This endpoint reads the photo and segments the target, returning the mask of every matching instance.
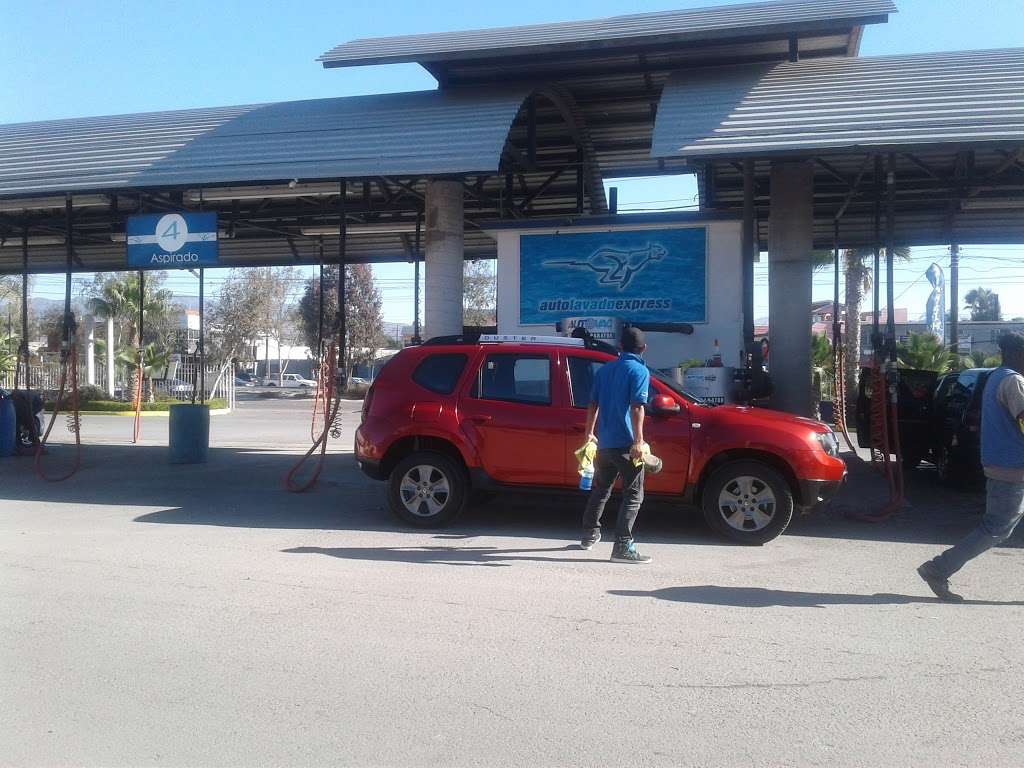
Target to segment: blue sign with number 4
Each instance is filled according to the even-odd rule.
[[[129,217],[126,227],[127,262],[129,267],[137,269],[183,269],[219,265],[217,213],[165,213]]]

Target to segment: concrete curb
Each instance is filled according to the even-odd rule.
[[[78,412],[82,416],[108,416],[135,417],[135,411],[94,411],[82,410]],[[169,411],[142,411],[141,417],[166,417],[169,415]],[[226,415],[231,413],[231,408],[224,409],[210,409],[210,416]],[[53,412],[44,412],[51,416]],[[62,414],[67,412],[61,411]]]

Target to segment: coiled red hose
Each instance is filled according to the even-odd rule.
[[[77,373],[77,350],[73,337],[62,362],[62,367],[58,393],[54,405],[54,410],[49,423],[41,439],[37,442],[34,463],[36,473],[41,479],[51,482],[65,481],[77,473],[81,464],[81,436],[80,431],[81,421],[79,403]],[[42,459],[44,447],[59,414],[69,378],[70,382],[69,396],[71,403],[71,410],[69,414],[69,429],[75,434],[75,454],[71,467],[66,473],[58,475],[48,475],[44,472]]]

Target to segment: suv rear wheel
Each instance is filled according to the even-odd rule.
[[[410,455],[398,463],[390,474],[388,498],[391,511],[404,521],[418,527],[440,527],[453,521],[465,508],[468,492],[468,480],[462,467],[443,454],[431,452],[419,452]]]
[[[728,463],[715,471],[705,485],[702,496],[702,505],[705,519],[713,530],[732,540],[745,545],[762,545],[780,536],[791,521],[794,507],[793,493],[788,484],[778,472],[767,464],[754,460],[741,460]]]

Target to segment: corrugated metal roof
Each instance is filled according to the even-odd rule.
[[[1024,140],[1024,48],[861,58],[838,58],[760,66],[726,67],[703,72],[699,80],[683,70],[670,77],[663,92],[655,125],[652,157],[732,157],[826,150],[841,151],[869,148]]]
[[[0,125],[0,197],[20,197],[34,194],[116,190],[130,188],[323,179],[352,178],[381,175],[427,175],[496,171],[509,130],[531,89],[519,86],[416,92],[16,124]]]
[[[472,58],[515,56],[537,51],[599,49],[656,41],[700,41],[778,32],[782,29],[841,24],[853,20],[876,20],[896,11],[893,0],[779,0],[765,2],[629,15],[593,20],[417,35],[353,40],[338,46],[318,58],[327,67],[333,67],[402,62],[428,62]]]

